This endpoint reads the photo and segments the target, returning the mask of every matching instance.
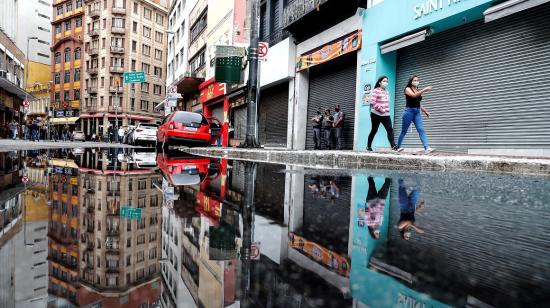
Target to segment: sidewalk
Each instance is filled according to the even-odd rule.
[[[270,149],[249,149],[208,147],[210,148],[180,148],[180,150],[190,154],[213,157],[221,157],[231,159],[297,165],[313,168],[358,169],[422,170],[443,171],[460,171],[494,173],[517,175],[527,175],[550,176],[550,159],[542,158],[526,158],[474,155],[455,153],[436,152],[426,155],[387,153],[375,153],[348,151],[325,151]]]
[[[0,139],[0,152],[23,150],[53,149],[62,148],[96,148],[100,147],[105,148],[134,148],[134,146],[123,144],[112,143],[92,142],[73,142],[69,141],[65,142],[59,141],[60,142],[48,141],[40,141],[36,142],[24,140]]]

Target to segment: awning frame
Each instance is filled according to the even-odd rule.
[[[550,2],[550,0],[509,0],[504,2],[497,4],[491,7],[484,11],[484,19],[486,23],[508,16],[522,11],[528,9]]]
[[[402,48],[424,41],[426,37],[430,36],[433,32],[432,28],[428,28],[418,32],[410,34],[384,44],[380,46],[381,55],[382,54],[388,53]]]

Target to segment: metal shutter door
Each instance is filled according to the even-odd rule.
[[[234,127],[234,139],[244,140],[246,136],[246,130],[247,112],[247,108],[245,104],[244,106],[240,106],[236,108],[233,110],[234,122],[233,121]]]
[[[324,64],[318,65],[310,69],[308,111],[307,112],[306,149],[314,149],[314,144],[312,135],[313,129],[310,119],[315,116],[315,112],[320,108],[325,109],[329,107],[334,114],[334,106],[340,104],[342,110],[346,116],[344,124],[343,135],[343,149],[353,149],[353,142],[356,88],[356,70],[357,56],[355,52],[349,55],[345,55]]]
[[[550,148],[550,94],[546,87],[550,82],[550,18],[550,5],[542,5],[533,9],[486,24],[481,20],[431,36],[423,42],[398,51],[398,60],[396,100],[396,139],[401,129],[401,118],[405,103],[403,90],[411,74],[418,74],[421,78],[421,85],[434,85],[434,91],[425,95],[423,102],[432,114],[432,118],[424,121],[430,144],[436,147],[464,151],[471,148]],[[421,147],[418,135],[412,124],[403,146]]]
[[[287,141],[288,108],[288,82],[267,89],[261,92],[259,100],[259,135],[261,145],[271,146],[286,147]]]
[[[219,104],[219,105],[212,109],[212,117],[214,117],[218,119],[219,121],[223,123],[224,121],[224,114],[223,103]]]

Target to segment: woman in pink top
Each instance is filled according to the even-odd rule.
[[[387,90],[388,84],[388,80],[387,76],[381,76],[375,84],[375,88],[372,90],[370,102],[371,110],[371,131],[368,137],[368,144],[367,151],[372,152],[372,142],[378,130],[379,125],[382,124],[386,130],[388,139],[393,150],[398,151],[397,147],[394,140],[394,135],[391,121],[389,105],[389,94]]]

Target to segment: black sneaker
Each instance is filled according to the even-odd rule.
[[[367,150],[366,148],[367,152],[374,152],[372,148],[368,147],[367,146]]]

